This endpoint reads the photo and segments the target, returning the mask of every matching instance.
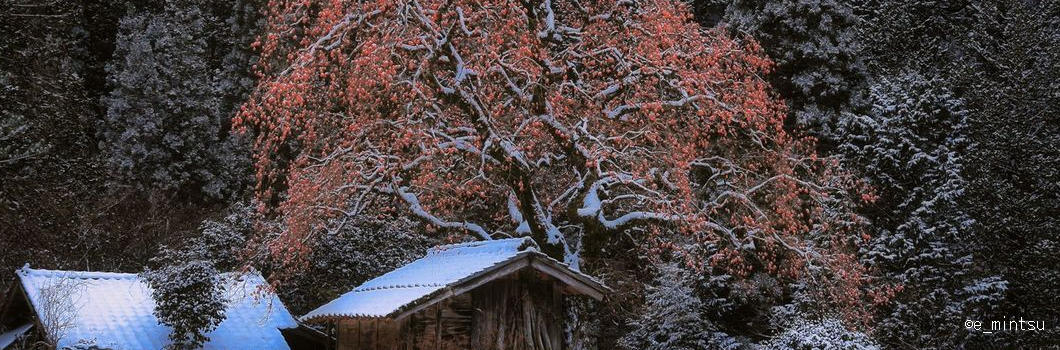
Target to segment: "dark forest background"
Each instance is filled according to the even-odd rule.
[[[797,285],[778,295],[748,293],[726,276],[698,276],[675,266],[656,266],[648,273],[623,279],[638,281],[637,295],[619,297],[592,328],[601,349],[615,343],[632,348],[741,348],[760,343],[779,348],[805,345],[807,332],[858,346],[875,343],[885,348],[1024,347],[1060,344],[1060,51],[1060,1],[899,0],[695,0],[689,4],[704,27],[723,26],[737,38],[758,40],[777,66],[769,81],[789,105],[788,131],[820,139],[820,153],[837,157],[876,189],[879,200],[861,203],[860,214],[869,220],[875,235],[859,256],[882,280],[903,286],[899,294],[878,310],[872,330],[854,330],[827,320],[804,321],[788,304],[799,296]],[[260,34],[262,1],[1,0],[0,9],[0,266],[5,286],[25,262],[40,268],[142,272],[161,281],[188,273],[175,265],[221,270],[238,267],[253,231],[263,224],[253,207],[253,173],[247,136],[232,132],[230,120],[255,83],[252,68],[256,58],[250,44]],[[321,237],[308,271],[290,279],[279,289],[292,312],[300,314],[366,280],[421,254],[423,248],[443,238],[415,234],[419,223],[386,217],[359,221]],[[965,319],[994,320],[1017,317],[1046,322],[1046,331],[984,335],[963,329]],[[187,261],[211,260],[209,265],[187,265]]]

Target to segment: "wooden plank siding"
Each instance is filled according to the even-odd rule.
[[[531,270],[522,270],[482,284],[468,292],[456,295],[396,320],[385,318],[346,319],[337,322],[337,350],[454,350],[458,349],[517,350],[561,350],[564,314],[562,286],[556,285],[558,281],[547,274]]]
[[[472,291],[472,298],[475,311],[471,336],[471,348],[493,350],[509,349],[514,350],[562,350],[562,340],[563,308],[560,292],[554,283],[543,280],[530,271],[521,271],[516,278],[496,280]]]
[[[382,318],[351,319],[338,321],[337,350],[443,350],[468,349],[470,345],[468,335],[471,331],[472,313],[470,295],[460,295],[432,306],[398,321]]]

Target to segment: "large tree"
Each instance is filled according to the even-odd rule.
[[[862,239],[843,201],[833,195],[852,186],[829,159],[815,157],[811,141],[791,137],[783,131],[784,104],[772,96],[762,78],[771,65],[754,43],[741,44],[720,32],[700,29],[684,2],[663,0],[613,2],[420,1],[352,3],[274,1],[269,8],[266,35],[256,43],[262,50],[261,80],[236,122],[255,133],[259,195],[285,220],[285,234],[274,241],[275,252],[295,262],[313,248],[307,241],[335,218],[368,215],[363,209],[374,204],[422,220],[437,229],[482,239],[527,235],[538,241],[545,252],[576,267],[605,255],[615,238],[628,236],[652,249],[677,253],[692,268],[712,264],[740,277],[759,271],[789,278],[813,271],[832,302],[853,307],[862,299],[864,274],[847,248]]]

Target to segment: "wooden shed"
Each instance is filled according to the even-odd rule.
[[[530,238],[509,239],[448,245],[431,248],[425,257],[367,282],[301,318],[305,323],[326,323],[334,328],[338,350],[369,349],[526,349],[563,350],[564,301],[569,295],[584,295],[600,301],[608,290],[603,284],[541,253]]]

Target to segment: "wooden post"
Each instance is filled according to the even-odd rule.
[[[442,304],[436,305],[435,330],[435,348],[438,350],[443,350],[442,337]]]

